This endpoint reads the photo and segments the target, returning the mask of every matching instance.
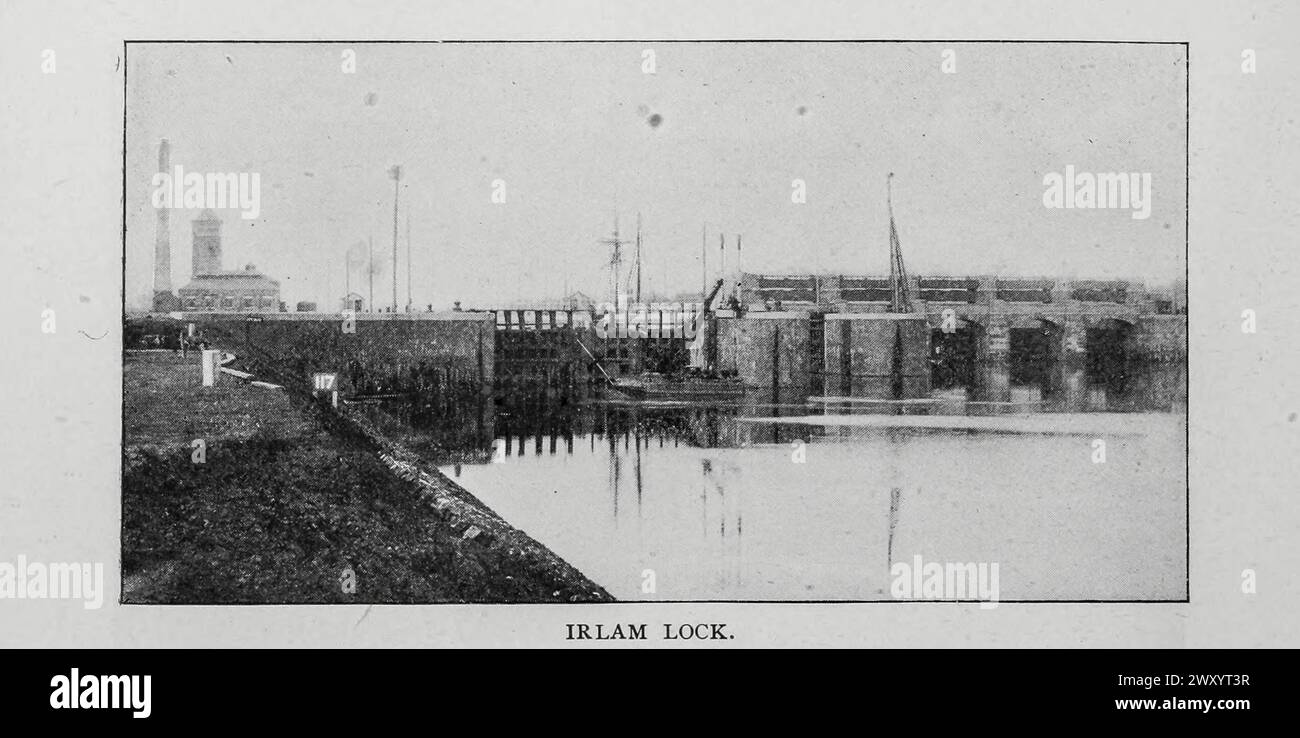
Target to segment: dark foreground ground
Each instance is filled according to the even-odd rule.
[[[340,430],[335,417],[280,390],[258,387],[223,375],[215,388],[200,387],[198,359],[159,352],[129,355],[124,359],[123,601],[143,603],[552,602],[609,601],[609,594],[530,539],[513,529],[436,471],[424,468],[406,478],[393,471],[393,448],[381,449],[366,438]],[[197,464],[190,442],[201,437],[206,443],[205,460]]]

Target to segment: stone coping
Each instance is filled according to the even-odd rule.
[[[181,321],[214,321],[251,322],[287,322],[304,321],[308,322],[341,321],[345,318],[342,312],[313,312],[309,313],[287,312],[260,313],[256,312],[175,312],[163,313],[128,314],[126,318],[168,318]],[[394,313],[355,313],[355,319],[359,322],[389,321],[394,322],[420,322],[457,321],[495,323],[494,313],[444,311],[434,312]]]
[[[908,313],[904,314],[896,313],[829,313],[823,316],[825,320],[881,320],[904,321],[918,320],[927,321],[929,317],[924,313]]]

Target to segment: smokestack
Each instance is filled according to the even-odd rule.
[[[157,214],[155,252],[155,265],[153,287],[155,305],[162,297],[164,301],[172,296],[169,226],[169,208],[156,208]],[[170,149],[168,140],[163,138],[159,146],[158,163],[158,172],[170,176],[169,155]]]

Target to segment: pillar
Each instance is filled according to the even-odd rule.
[[[996,402],[1009,402],[1011,397],[1010,382],[1010,327],[1006,321],[990,320],[983,335],[979,338],[977,356],[977,376],[979,391],[977,395],[981,401]]]
[[[210,387],[215,385],[216,374],[218,362],[218,357],[220,353],[218,350],[203,350],[201,363],[202,367],[202,386]]]
[[[1086,370],[1087,328],[1083,322],[1071,320],[1065,323],[1061,332],[1060,352],[1054,379],[1054,390],[1059,390],[1059,400],[1064,410],[1073,411],[1104,408],[1089,408],[1089,388]]]

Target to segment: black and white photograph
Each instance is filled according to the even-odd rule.
[[[444,731],[452,714],[503,731],[508,718],[599,724],[602,709],[653,721],[683,703],[748,707],[771,725],[783,710],[815,729],[833,705],[863,705],[884,723],[1062,722],[1236,727],[1284,713],[1295,684],[1277,650],[1300,646],[1300,513],[1292,481],[1300,477],[1300,312],[1296,303],[1300,5],[1274,0],[294,0],[4,0],[0,5],[0,218],[6,317],[0,500],[0,702],[12,722],[97,731],[103,724],[258,727],[278,719],[303,732],[418,719]],[[558,679],[563,660],[662,650],[709,658],[854,658],[854,665],[738,669],[666,683],[645,670],[578,668]],[[545,650],[560,658],[516,669],[507,651]]]
[[[860,41],[248,42],[189,40],[127,42],[124,56],[121,602],[146,605],[692,602],[969,602],[1186,602],[1189,596],[1188,401],[1188,44],[1176,42]]]

